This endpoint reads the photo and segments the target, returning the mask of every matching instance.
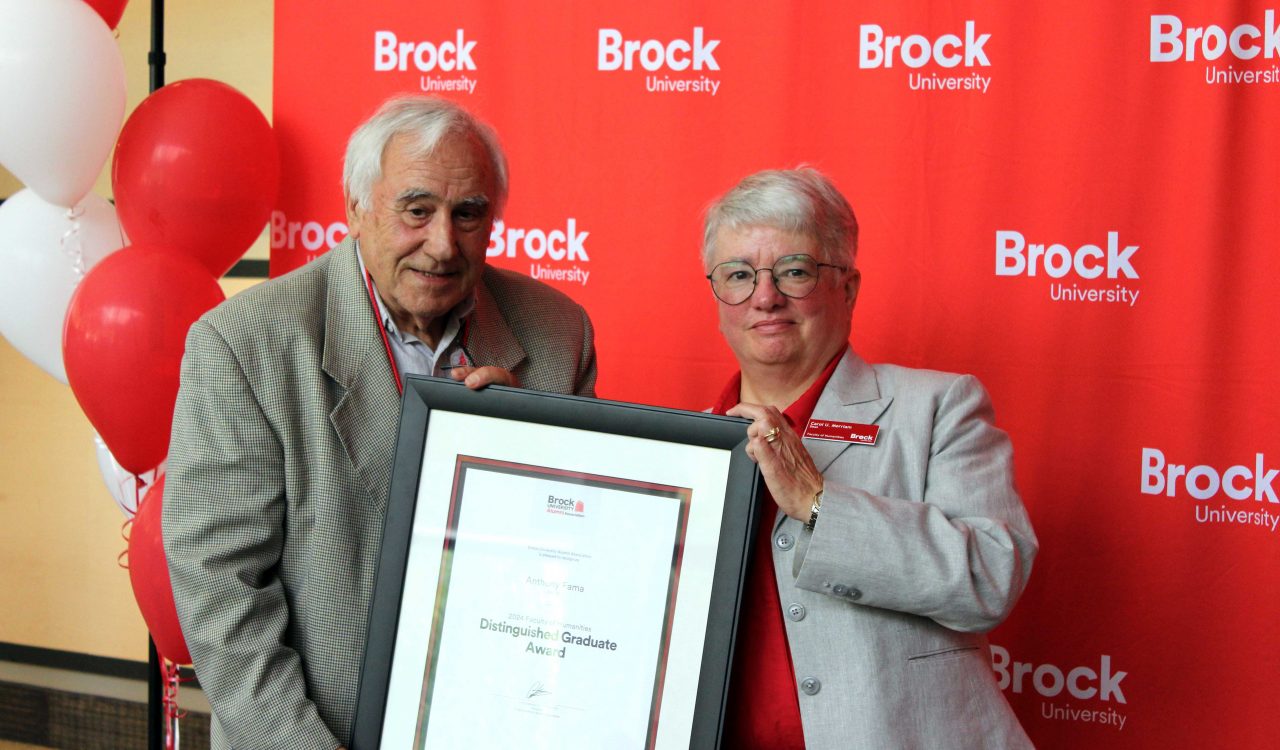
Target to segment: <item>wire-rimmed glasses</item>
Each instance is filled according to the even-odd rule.
[[[844,271],[849,270],[844,266],[819,262],[808,254],[795,254],[779,258],[772,267],[755,268],[745,261],[737,260],[727,261],[716,265],[706,277],[710,281],[713,292],[718,299],[728,305],[738,305],[749,299],[755,290],[760,272],[769,271],[774,285],[781,294],[794,299],[801,299],[811,294],[817,284],[821,267],[834,268]]]

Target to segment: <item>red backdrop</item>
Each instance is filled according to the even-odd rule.
[[[701,211],[711,199],[754,170],[807,163],[829,173],[849,198],[861,222],[862,291],[854,319],[853,345],[869,360],[975,373],[987,384],[1015,445],[1017,478],[1043,546],[1032,581],[1013,617],[993,634],[995,669],[1038,747],[1262,747],[1280,737],[1280,554],[1278,349],[1265,338],[1280,319],[1276,293],[1280,147],[1280,11],[1258,2],[1082,2],[1041,7],[1012,2],[652,2],[475,3],[441,11],[387,0],[276,0],[274,114],[283,152],[282,196],[272,222],[272,275],[302,264],[344,235],[339,170],[349,131],[391,93],[434,89],[465,104],[497,127],[511,158],[513,193],[490,262],[546,278],[586,306],[597,326],[602,397],[688,408],[706,407],[733,370],[698,258]]]

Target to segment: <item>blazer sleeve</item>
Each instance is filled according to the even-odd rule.
[[[914,465],[912,456],[889,458],[906,464],[901,471],[923,471],[923,501],[874,494],[859,487],[859,477],[838,473],[839,460],[828,469],[821,513],[814,531],[803,533],[794,561],[798,587],[843,598],[851,603],[915,614],[957,631],[984,632],[998,625],[1009,613],[1026,585],[1038,544],[1026,512],[1013,484],[1012,449],[1007,435],[995,426],[990,398],[975,377],[962,376],[955,379],[938,400],[931,425],[917,426],[929,436],[922,440],[924,465]]]
[[[281,557],[284,540],[285,505],[282,448],[232,350],[213,327],[201,320],[188,333],[168,460],[163,512],[163,537],[179,619],[201,685],[232,746],[332,750],[340,745],[308,697],[299,653],[283,645],[289,624],[289,606],[283,585],[274,572]]]
[[[595,387],[597,376],[597,365],[593,326],[584,308],[579,307],[582,323],[582,332],[581,353],[577,367],[578,376],[574,386],[573,395],[595,398]]]

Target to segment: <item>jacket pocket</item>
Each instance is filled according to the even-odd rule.
[[[908,663],[918,663],[927,661],[961,657],[978,650],[978,646],[974,645],[969,645],[965,646],[957,646],[941,648],[912,655],[907,658]]]

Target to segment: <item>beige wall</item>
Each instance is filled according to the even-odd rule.
[[[0,512],[0,641],[119,658],[146,660],[146,633],[132,596],[127,572],[117,566],[117,556],[126,547],[120,532],[124,518],[105,487],[98,469],[92,431],[68,387],[54,380],[0,339]],[[273,10],[271,0],[185,0],[165,5],[166,82],[196,77],[219,79],[247,94],[270,119]],[[127,71],[129,112],[148,94],[147,54],[150,43],[150,2],[133,0],[120,23],[118,36]],[[23,186],[0,168],[0,196],[8,197]],[[109,161],[94,191],[110,197]],[[262,238],[245,257],[266,259],[268,251]],[[249,285],[251,280],[223,280],[229,294]]]

